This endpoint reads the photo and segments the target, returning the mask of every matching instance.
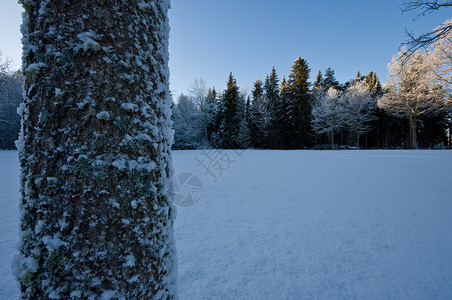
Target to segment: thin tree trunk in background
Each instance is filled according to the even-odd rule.
[[[416,116],[412,115],[409,116],[410,126],[410,145],[411,149],[417,149],[417,131],[416,126],[417,120]]]
[[[331,131],[331,149],[334,150],[334,131]]]
[[[24,43],[25,100],[22,110],[23,117],[19,148],[22,175],[21,238],[20,256],[16,258],[15,271],[21,287],[22,298],[43,299],[53,298],[108,299],[164,299],[176,297],[176,260],[172,225],[176,215],[168,195],[168,184],[171,173],[171,146],[169,78],[168,65],[168,0],[107,1],[47,1],[24,1],[25,14],[23,27]]]

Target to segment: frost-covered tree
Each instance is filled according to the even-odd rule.
[[[444,90],[448,95],[449,99],[448,98],[449,102],[452,102],[452,31],[450,31],[440,37],[436,42],[432,44],[432,50],[428,54],[428,60],[431,65],[432,71],[435,77],[438,81],[438,84],[442,86]],[[447,20],[441,27],[452,26],[452,20]]]
[[[0,51],[0,83],[5,78],[10,68],[11,63],[11,59],[8,57],[4,56],[1,50]]]
[[[344,122],[344,108],[341,102],[339,90],[331,87],[325,92],[316,94],[316,100],[313,106],[312,113],[312,126],[314,131],[318,134],[327,133],[330,137],[331,149],[334,149],[334,133],[343,126]]]
[[[350,132],[354,133],[356,137],[356,147],[359,148],[360,136],[367,133],[373,129],[372,121],[376,120],[376,114],[377,103],[375,97],[373,97],[369,87],[359,81],[356,81],[349,85],[342,98],[343,118],[346,125],[348,125]]]
[[[447,107],[443,89],[438,85],[431,71],[430,66],[426,59],[426,55],[418,51],[411,56],[406,60],[404,48],[397,55],[393,57],[392,61],[388,66],[388,80],[385,86],[386,93],[377,101],[379,107],[396,116],[405,117],[409,118],[410,128],[410,142],[413,149],[417,148],[417,127],[418,119],[421,115],[430,114],[435,114],[439,112],[444,111]]]
[[[196,149],[205,146],[206,142],[205,137],[204,118],[204,113],[198,110],[192,98],[185,95],[181,94],[173,109],[174,149]]]
[[[22,28],[23,36],[23,69],[25,77],[25,99],[22,108],[22,128],[18,144],[21,167],[21,236],[20,255],[16,258],[15,272],[20,283],[21,297],[28,299],[167,299],[176,297],[176,261],[173,227],[175,212],[169,197],[169,181],[172,174],[170,146],[172,141],[168,59],[168,41],[169,27],[167,13],[170,4],[168,0],[68,1],[42,0],[21,0],[25,11]]]
[[[195,78],[191,85],[190,90],[189,89],[190,96],[193,102],[196,106],[197,110],[202,111],[204,110],[204,108],[207,96],[208,88],[207,90],[207,85],[205,79],[201,78]]]
[[[20,118],[17,113],[17,109],[23,101],[23,74],[18,71],[11,73],[6,73],[0,81],[0,149],[15,149],[15,141],[17,140],[20,129]]]

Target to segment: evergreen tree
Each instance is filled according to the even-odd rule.
[[[289,86],[286,79],[284,75],[281,82],[280,91],[280,101],[279,110],[277,114],[280,131],[281,149],[288,149],[290,146],[291,137],[290,136],[291,127],[288,118],[290,115],[290,104],[291,94]]]
[[[20,254],[15,261],[15,273],[20,283],[21,299],[170,299],[176,297],[176,259],[173,229],[175,214],[168,191],[171,172],[171,99],[169,91],[168,44],[169,25],[167,15],[169,0],[105,1],[23,1],[23,67],[25,78],[25,99],[21,109],[22,117],[21,135],[18,144],[21,168],[21,237]]]
[[[362,81],[360,80],[362,80],[362,76],[360,72],[361,71],[358,71],[356,76],[356,80]]]
[[[313,90],[324,90],[324,81],[323,76],[321,71],[319,70],[316,76],[316,79],[313,85]]]
[[[238,109],[238,121],[239,119],[237,142],[238,148],[243,149],[247,148],[252,145],[251,144],[252,137],[250,129],[248,123],[248,114],[249,116],[248,109],[249,99],[245,100],[246,95],[241,93],[240,95],[240,99]]]
[[[290,123],[291,145],[292,148],[303,148],[311,146],[312,142],[313,133],[311,125],[312,116],[311,113],[311,97],[309,91],[310,83],[308,82],[310,71],[307,61],[300,57],[294,62],[288,81],[288,87],[290,91],[288,119]]]
[[[253,100],[251,104],[250,113],[249,127],[255,138],[253,139],[254,145],[252,146],[260,148],[264,147],[265,143],[266,129],[270,121],[270,117],[265,100],[263,83],[261,80],[257,79],[254,83],[252,92]]]
[[[208,143],[210,147],[219,147],[218,142],[219,120],[218,116],[219,110],[217,94],[215,87],[208,89],[205,103],[204,116],[204,124]]]
[[[223,147],[228,148],[238,148],[238,139],[239,127],[242,115],[241,114],[240,106],[241,104],[241,99],[238,86],[236,80],[231,72],[226,83],[227,87],[222,96],[222,105],[223,109],[221,122],[220,135],[222,139]]]
[[[382,92],[382,87],[378,77],[377,76],[375,72],[371,71],[365,76],[364,81],[364,83],[375,98],[381,96]]]
[[[265,145],[269,148],[277,148],[280,143],[279,140],[278,111],[280,105],[279,84],[279,80],[275,68],[273,67],[270,75],[267,75],[264,85],[265,93],[265,104],[266,104],[269,116],[269,122],[265,128],[266,136],[266,140]]]
[[[329,67],[325,71],[324,86],[325,90],[327,90],[331,87],[340,90],[340,85],[338,81],[337,81],[335,77],[335,73],[333,69]]]

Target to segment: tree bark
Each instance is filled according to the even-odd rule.
[[[359,145],[360,139],[360,135],[358,131],[357,136],[357,146],[356,146],[358,150],[360,147],[360,143]]]
[[[37,299],[60,298],[97,299],[101,298],[154,299],[176,297],[176,265],[173,226],[175,212],[168,195],[168,184],[171,173],[171,133],[168,58],[168,0],[104,1],[77,1],[37,0],[24,2],[25,11],[23,29],[24,40],[23,67],[25,75],[25,101],[22,107],[22,129],[18,145],[22,172],[21,237],[20,255],[16,260],[16,274],[21,286],[21,297]]]
[[[409,118],[410,124],[410,145],[412,149],[417,149],[417,118],[414,114],[410,114]]]

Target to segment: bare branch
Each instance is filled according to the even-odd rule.
[[[404,3],[404,7],[402,8],[402,12],[408,12],[418,10],[420,10],[416,18],[429,14],[443,7],[448,7],[452,6],[452,1],[440,1],[436,0],[432,1],[426,0],[419,0],[417,1],[405,1]]]
[[[448,34],[452,29],[452,25],[450,24],[438,27],[432,31],[421,35],[417,36],[412,32],[405,30],[408,40],[401,46],[406,46],[406,50],[402,58],[402,63],[405,63],[408,58],[415,52],[419,49],[428,47],[433,43],[437,41]],[[420,11],[415,19],[419,17],[436,11],[442,8],[452,7],[452,0],[419,0],[415,1],[405,1],[401,12]]]

